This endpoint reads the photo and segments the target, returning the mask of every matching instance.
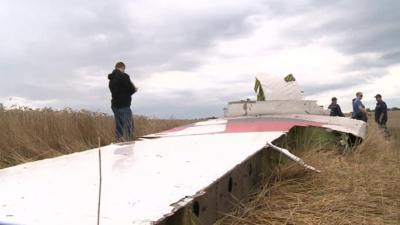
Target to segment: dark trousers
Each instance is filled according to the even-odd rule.
[[[115,132],[116,137],[117,141],[129,141],[133,140],[133,130],[134,128],[132,114],[130,107],[124,107],[120,108],[112,107],[112,108],[114,115],[116,127]]]

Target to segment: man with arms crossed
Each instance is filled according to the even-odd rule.
[[[112,98],[111,103],[111,107],[113,111],[115,120],[116,128],[115,132],[117,141],[129,141],[133,140],[133,121],[131,107],[131,96],[138,90],[135,86],[131,81],[129,75],[125,73],[125,65],[123,62],[119,62],[115,65],[115,69],[108,75],[109,83],[109,88],[111,92]]]
[[[382,100],[382,96],[379,94],[378,93],[375,97],[377,102],[375,110],[375,120],[381,128],[383,128],[386,132],[386,124],[388,120],[387,110],[387,106],[385,102]]]
[[[364,105],[361,101],[361,100],[363,97],[363,96],[362,92],[357,92],[356,94],[356,98],[354,99],[352,105],[353,103],[353,109],[352,118],[354,119],[361,120],[365,122],[367,122],[368,118],[367,117],[367,112]]]

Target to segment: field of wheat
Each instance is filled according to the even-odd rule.
[[[321,170],[319,174],[307,171],[295,164],[289,163],[281,166],[276,172],[272,181],[253,194],[248,199],[237,203],[237,209],[220,220],[217,225],[306,225],[322,224],[332,225],[357,224],[374,225],[387,224],[400,225],[400,112],[392,112],[390,116],[389,129],[391,137],[387,138],[383,132],[371,120],[369,124],[367,136],[363,143],[350,153],[344,155],[333,149],[315,151],[311,149],[304,151],[302,157],[305,161]]]
[[[52,157],[93,148],[98,147],[100,139],[100,145],[106,145],[115,141],[114,134],[114,120],[112,116],[105,114],[86,111],[74,111],[69,109],[61,110],[54,110],[50,108],[33,110],[29,108],[18,108],[9,110],[0,110],[0,168],[7,167],[25,162]],[[137,116],[134,118],[135,132],[135,136],[139,137],[147,134],[159,132],[165,130],[185,124],[194,122],[191,120],[160,119]]]

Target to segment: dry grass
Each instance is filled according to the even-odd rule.
[[[282,166],[274,181],[267,185],[260,191],[254,194],[250,198],[239,204],[239,208],[216,224],[224,225],[301,224],[366,224],[370,225],[379,224],[400,224],[400,144],[399,140],[400,134],[400,113],[392,113],[391,118],[390,129],[393,137],[390,141],[384,138],[381,131],[374,124],[370,124],[367,138],[353,153],[343,156],[334,151],[308,151],[302,157],[310,164],[322,170],[321,174],[314,173],[305,171],[297,165],[290,163]]]
[[[114,122],[113,117],[105,114],[86,111],[73,111],[69,109],[62,110],[44,109],[33,110],[28,108],[19,108],[10,110],[0,110],[0,168],[6,167],[29,161],[52,157],[93,148],[98,147],[98,141],[100,136],[101,145],[106,145],[114,141]],[[190,120],[173,120],[151,119],[143,116],[139,116],[134,119],[135,125],[135,136],[139,137],[148,134],[163,131],[174,127],[193,122]]]

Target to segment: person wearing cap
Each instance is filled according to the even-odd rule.
[[[367,122],[368,118],[367,116],[367,112],[363,103],[362,102],[363,94],[362,92],[358,92],[356,93],[356,97],[357,98],[353,99],[352,105],[353,107],[352,118],[354,119],[361,120],[365,122]]]
[[[330,116],[335,116],[344,117],[344,115],[341,110],[341,108],[339,104],[337,104],[337,99],[338,98],[334,97],[331,99],[331,103],[328,107],[329,110],[330,108]]]
[[[375,120],[382,129],[383,127],[386,131],[386,124],[388,120],[387,107],[386,103],[382,100],[382,96],[379,94],[378,93],[375,97],[375,98],[377,102],[375,109]]]
[[[125,73],[125,64],[122,62],[117,62],[115,67],[111,74],[108,75],[109,83],[109,88],[112,96],[111,103],[111,107],[114,114],[116,128],[115,129],[115,133],[117,141],[129,141],[133,140],[133,129],[134,129],[132,113],[130,106],[131,106],[131,96],[138,90],[131,80],[129,75]]]

